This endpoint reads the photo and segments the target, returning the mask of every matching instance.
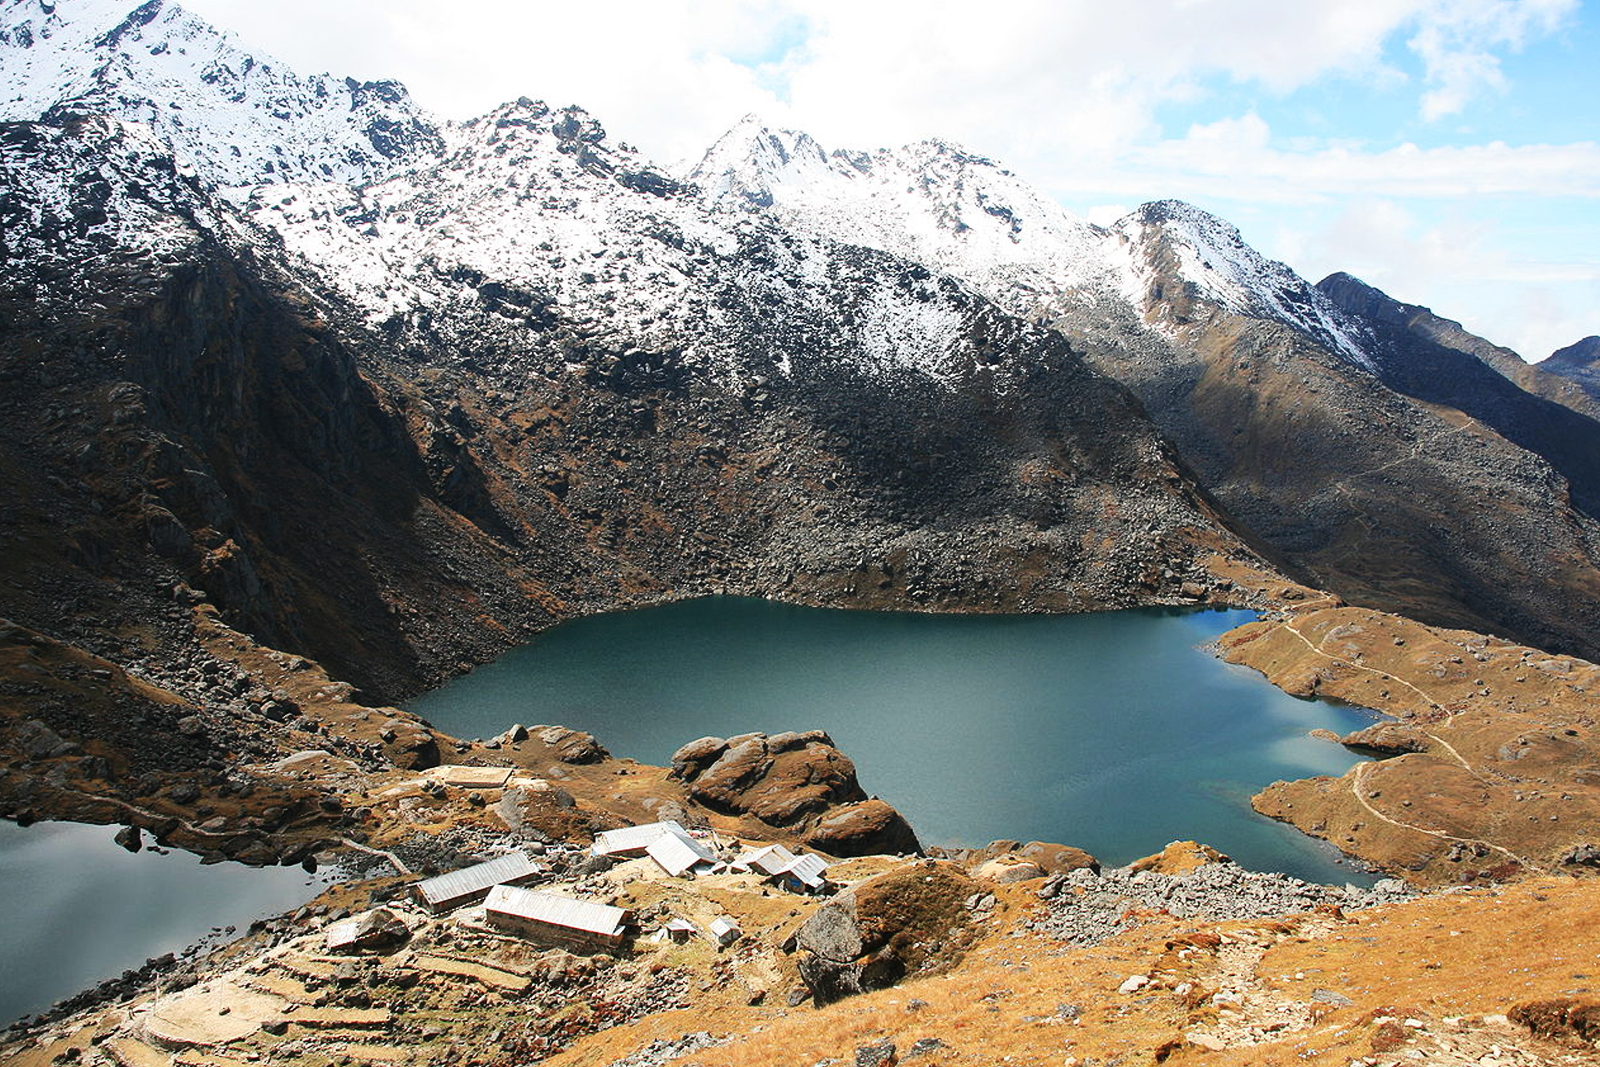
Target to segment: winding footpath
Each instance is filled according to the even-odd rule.
[[[1376,763],[1368,762],[1357,765],[1349,786],[1353,797],[1371,816],[1391,826],[1454,843],[1486,847],[1505,856],[1530,870],[1545,872],[1546,868],[1506,848],[1484,840],[1460,837],[1395,819],[1380,811],[1371,804],[1365,788],[1366,777]],[[1430,706],[1451,717],[1453,713],[1414,684],[1384,671],[1329,653],[1302,633],[1295,624],[1297,618],[1285,622],[1282,627],[1293,634],[1312,652],[1330,661],[1375,674],[1412,691]],[[1480,782],[1488,783],[1486,778],[1449,742],[1430,731],[1422,730],[1423,734],[1449,754],[1459,765]]]

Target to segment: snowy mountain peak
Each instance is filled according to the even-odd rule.
[[[1244,241],[1236,226],[1185,201],[1163,200],[1145,204],[1111,226],[1133,257],[1124,292],[1138,306],[1155,304],[1146,281],[1158,263],[1172,270],[1207,298],[1229,312],[1259,318],[1277,319],[1293,326],[1334,353],[1369,370],[1377,370],[1372,354],[1374,343],[1369,330],[1339,308],[1327,295],[1283,264],[1263,256]]]
[[[725,210],[773,213],[790,228],[844,243],[877,248],[967,280],[990,295],[1013,291],[1015,282],[1032,291],[1086,282],[1085,271],[1102,275],[1106,267],[1092,251],[1103,241],[1103,231],[1069,212],[988,159],[945,141],[927,140],[895,149],[864,151],[828,150],[804,132],[771,129],[749,116],[718,141],[689,175],[713,205]],[[1005,284],[986,285],[986,279],[1003,276]]]
[[[0,0],[0,119],[23,121],[98,113],[148,124],[208,181],[222,188],[291,180],[366,181],[385,174],[443,146],[438,124],[414,105],[404,87],[393,81],[364,82],[322,74],[304,79],[273,59],[241,50],[232,39],[168,0]]]

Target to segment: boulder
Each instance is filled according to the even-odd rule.
[[[739,813],[748,810],[749,804],[743,795],[772,769],[773,762],[768,755],[764,737],[757,735],[730,745],[714,762],[696,777],[689,791],[691,798],[716,810],[728,813]]]
[[[128,826],[120,829],[114,836],[114,842],[132,854],[141,851],[143,843],[141,830],[135,826]]]
[[[918,853],[922,849],[909,823],[893,807],[878,799],[870,799],[843,807],[822,818],[803,840],[808,847],[836,856],[856,856],[892,853]]]
[[[995,860],[1003,860],[1010,863],[1026,863],[1038,866],[1048,875],[1064,874],[1074,870],[1085,869],[1099,872],[1100,862],[1084,850],[1063,844],[1035,841],[1024,843],[1003,839],[992,842],[974,856],[972,861],[982,865]]]
[[[411,720],[397,717],[388,719],[383,723],[380,734],[383,744],[382,750],[385,758],[394,766],[403,770],[426,770],[440,765],[442,759],[436,736],[431,731]]]
[[[670,776],[691,782],[716,761],[727,749],[727,741],[721,738],[708,736],[687,743],[674,752],[671,758]]]
[[[534,728],[540,741],[554,750],[553,755],[561,762],[571,764],[587,764],[600,762],[609,757],[609,752],[589,733],[560,726],[540,726]]]
[[[959,961],[962,943],[961,932],[966,919],[965,901],[977,891],[977,884],[952,864],[927,861],[877,876],[839,894],[811,916],[796,932],[793,945],[804,954],[797,967],[816,1004],[824,1005],[856,993],[890,987],[906,976],[942,969]]]
[[[974,873],[976,877],[1000,884],[1005,884],[1037,878],[1046,877],[1047,873],[1044,869],[1035,863],[1001,858],[984,863]]]
[[[404,945],[410,937],[410,929],[395,913],[386,908],[379,907],[352,918],[330,925],[327,931],[327,946],[330,951],[346,954],[376,953],[386,954]]]
[[[1600,845],[1591,842],[1575,845],[1561,856],[1559,861],[1562,865],[1581,867],[1600,868]]]
[[[899,1060],[896,1047],[890,1038],[885,1037],[874,1043],[856,1048],[855,1067],[897,1067]]]

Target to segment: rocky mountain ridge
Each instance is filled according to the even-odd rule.
[[[1398,332],[1394,308],[1359,298],[1336,278],[1316,287],[1250,249],[1232,225],[1175,201],[1146,205],[1105,229],[1074,217],[990,161],[936,141],[872,153],[827,152],[806,135],[768,130],[749,118],[715,146],[691,175],[725,211],[777,216],[792,228],[882,248],[962,279],[998,304],[1065,335],[1098,370],[1130,387],[1206,490],[1286,563],[1346,599],[1440,623],[1519,634],[1527,640],[1594,653],[1587,628],[1596,587],[1596,529],[1589,483],[1598,424],[1572,388],[1535,369],[1514,373],[1515,356],[1433,318],[1429,333]],[[1554,537],[1559,548],[1530,550]]]
[[[225,189],[294,179],[371,180],[440,147],[441,125],[413,103],[404,87],[393,81],[364,82],[325,75],[302,77],[278,61],[240,49],[233,39],[168,0],[5,0],[0,5],[0,121],[32,121],[47,115],[102,115],[145,123],[210,185]]]

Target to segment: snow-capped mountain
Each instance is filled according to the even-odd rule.
[[[919,372],[949,387],[979,374],[993,378],[1009,359],[974,354],[967,340],[972,300],[945,279],[923,271],[909,278],[900,260],[844,253],[826,236],[793,234],[766,217],[709,212],[695,191],[652,169],[627,148],[611,145],[599,123],[576,107],[553,111],[542,103],[522,99],[448,131],[448,148],[437,160],[365,187],[326,183],[265,187],[253,195],[248,216],[266,232],[276,234],[321,287],[339,292],[374,324],[402,332],[426,317],[432,329],[451,321],[481,339],[494,335],[511,351],[546,351],[558,344],[566,363],[582,363],[589,349],[648,356],[661,373],[691,373],[732,383],[754,374],[793,375],[800,361],[841,360],[866,373]],[[758,313],[784,325],[752,348],[742,323]]]
[[[1597,532],[1593,516],[1554,520],[1571,488],[1590,501],[1582,457],[1600,453],[1600,426],[1552,410],[1465,349],[1453,353],[1394,342],[1385,325],[1253,250],[1232,225],[1191,205],[1169,200],[1147,204],[1105,228],[1078,218],[993,161],[938,141],[873,152],[827,151],[806,134],[769,130],[750,117],[721,139],[689,176],[722,212],[777,218],[794,231],[880,249],[960,279],[1014,314],[1048,324],[1070,340],[1098,370],[1130,386],[1206,487],[1245,525],[1326,586],[1354,599],[1396,606],[1394,592],[1405,587],[1406,610],[1478,627],[1490,626],[1484,612],[1524,630],[1549,607],[1506,576],[1525,575],[1531,590],[1549,570],[1548,557],[1528,548],[1564,526],[1574,534],[1561,559],[1585,558],[1583,583],[1593,571]],[[1472,422],[1475,444],[1462,448],[1463,419]],[[1550,463],[1577,479],[1570,488]]]
[[[1341,357],[1371,368],[1364,329],[1286,266],[1262,256],[1244,242],[1234,226],[1190,205],[1172,200],[1146,205],[1105,229],[1083,220],[996,162],[937,139],[892,150],[829,152],[805,133],[768,128],[749,115],[719,140],[687,176],[723,209],[773,213],[793,229],[877,248],[960,278],[1014,313],[1049,319],[1072,313],[1117,314],[1120,305],[1157,330],[1172,330],[1171,302],[1158,276],[1179,279],[1225,311],[1289,323]]]
[[[0,0],[0,119],[29,121],[51,113],[103,114],[144,123],[210,183],[222,187],[312,178],[361,183],[386,173],[439,146],[439,124],[414,105],[404,87],[392,81],[365,82],[325,75],[302,77],[274,59],[240,49],[231,38],[167,0]]]
[[[615,603],[653,590],[725,587],[864,606],[1076,607],[1170,599],[1215,577],[1210,559],[1261,574],[1278,565],[1356,601],[1578,648],[1600,629],[1600,537],[1586,480],[1570,476],[1600,450],[1582,413],[1560,424],[1556,448],[1534,399],[1485,364],[1438,390],[1431,369],[1477,358],[1470,343],[1449,354],[1407,342],[1366,304],[1314,286],[1250,248],[1233,226],[1189,205],[1161,200],[1103,228],[1086,222],[993,161],[939,141],[867,153],[827,152],[808,136],[743,122],[678,181],[612,141],[589,114],[519,99],[467,124],[433,124],[397,86],[303,77],[245,50],[164,0],[0,0],[0,153],[0,292],[14,352],[52,352],[36,369],[47,394],[58,368],[116,369],[177,418],[189,456],[128,473],[119,499],[159,500],[168,514],[140,519],[197,587],[276,627],[338,634],[337,612],[302,595],[318,565],[275,519],[258,486],[298,492],[263,456],[313,471],[320,491],[356,494],[358,468],[383,488],[377,532],[411,562],[409,597],[440,579],[418,559],[449,559],[461,611],[483,602],[512,633],[537,603]],[[391,631],[344,662],[406,662]],[[207,408],[183,392],[191,371],[207,382]],[[359,568],[383,557],[357,531]],[[126,345],[117,324],[137,323],[147,341]],[[177,492],[197,470],[211,488]],[[354,402],[362,417],[321,417]]]

